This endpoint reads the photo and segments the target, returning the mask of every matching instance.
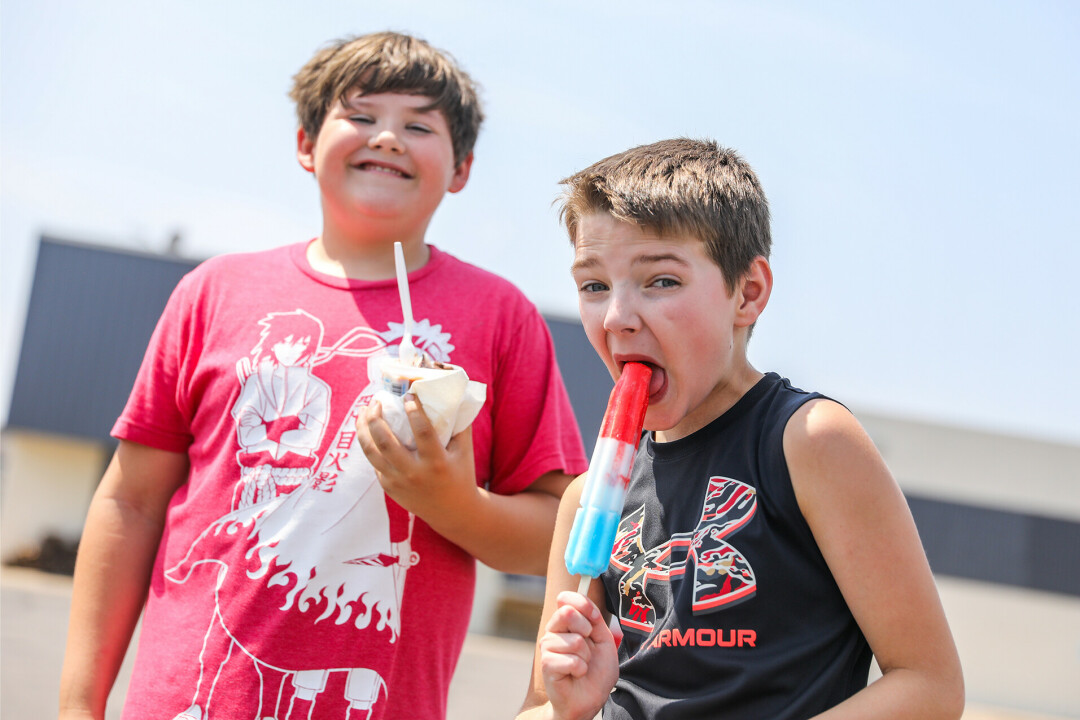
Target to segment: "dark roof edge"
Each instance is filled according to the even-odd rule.
[[[127,247],[100,242],[63,238],[44,232],[39,235],[40,243],[78,248],[147,259],[154,259],[172,261],[188,265],[204,261],[206,257],[192,257],[184,255],[176,255],[163,251],[158,251]]]

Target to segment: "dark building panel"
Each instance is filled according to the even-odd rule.
[[[590,454],[596,441],[610,394],[614,384],[606,368],[591,347],[579,319],[569,320],[546,317],[555,344],[557,358],[584,441],[586,452]]]
[[[199,261],[117,250],[44,238],[40,246],[7,425],[110,443],[109,431],[124,405],[150,336],[174,286]],[[978,507],[911,495],[908,500],[934,573],[1080,597],[1080,522]],[[587,451],[591,455],[613,383],[606,369],[593,351],[578,320],[547,317],[556,353]]]
[[[128,395],[151,334],[170,293],[179,279],[197,265],[199,261],[120,250],[42,237],[39,250],[7,425],[111,443],[109,432]],[[547,318],[557,355],[587,449],[591,453],[613,382],[590,346],[578,320]]]
[[[198,261],[96,247],[48,238],[41,238],[7,425],[110,443],[109,432],[128,395],[152,330],[174,286]]]
[[[932,570],[940,574],[1080,597],[1080,523],[1032,514],[1000,510],[909,495],[908,501]]]

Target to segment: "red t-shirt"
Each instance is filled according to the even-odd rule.
[[[171,501],[151,584],[124,718],[172,717],[196,705],[205,719],[280,717],[343,718],[349,704],[373,718],[443,718],[447,691],[469,622],[475,572],[474,559],[385,496],[355,439],[355,417],[378,387],[369,380],[368,359],[395,352],[401,336],[401,309],[395,280],[367,282],[340,279],[315,272],[305,258],[306,242],[260,253],[227,255],[206,261],[178,284],[152,338],[130,398],[112,433],[118,438],[189,455],[190,476]],[[503,495],[519,492],[546,471],[584,472],[587,462],[544,319],[530,302],[508,282],[431,247],[430,262],[409,276],[414,316],[413,344],[435,359],[463,367],[471,379],[487,385],[487,400],[472,427],[477,483]]]

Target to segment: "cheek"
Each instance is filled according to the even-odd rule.
[[[592,347],[602,359],[608,355],[607,346],[607,334],[603,326],[604,313],[593,306],[579,303],[579,313],[585,333]]]

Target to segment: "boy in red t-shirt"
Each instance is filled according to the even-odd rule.
[[[146,608],[124,718],[385,718],[444,717],[449,683],[469,622],[476,559],[503,571],[540,574],[545,566],[559,496],[587,462],[543,318],[511,284],[425,243],[426,228],[445,193],[461,191],[468,179],[482,114],[473,81],[445,54],[406,34],[378,33],[339,41],[318,52],[295,77],[292,93],[299,116],[297,159],[318,182],[323,214],[322,233],[312,241],[261,252],[219,256],[202,264],[179,283],[155,331],[128,404],[113,430],[120,443],[91,504],[77,564],[61,695],[61,718],[104,718],[106,700],[145,600]],[[474,422],[443,446],[419,402],[407,398],[403,408],[417,440],[415,451],[401,444],[370,401],[380,386],[376,361],[396,355],[403,333],[394,262],[394,242],[402,243],[413,298],[413,344],[433,361],[461,366],[488,394]]]

